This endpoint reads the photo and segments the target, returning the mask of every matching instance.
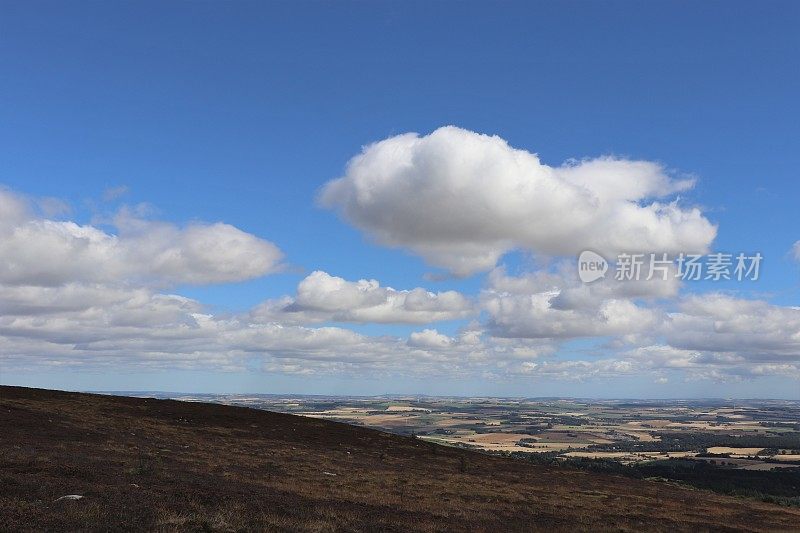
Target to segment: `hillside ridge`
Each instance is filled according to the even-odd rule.
[[[0,386],[0,531],[62,530],[205,530],[228,531],[267,530],[290,531],[609,530],[723,530],[768,531],[796,529],[800,523],[800,510],[661,483],[540,465],[432,444],[416,439],[330,421],[233,406]],[[64,495],[79,495],[80,499],[55,501]]]

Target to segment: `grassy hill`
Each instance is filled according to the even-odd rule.
[[[434,445],[414,439],[332,422],[231,406],[71,393],[13,387],[0,388],[0,530],[253,530],[321,531],[566,530],[789,530],[800,526],[800,510],[661,483],[547,466]],[[54,500],[72,494],[84,496],[77,500]]]

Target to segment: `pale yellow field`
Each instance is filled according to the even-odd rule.
[[[697,454],[694,452],[682,451],[684,452],[665,452],[651,456],[654,458],[678,458],[693,457]]]
[[[725,453],[729,453],[733,455],[756,455],[764,449],[762,448],[748,448],[726,447],[718,446],[720,447],[711,447],[706,450],[710,453],[720,454]]]
[[[583,446],[575,443],[563,442],[538,442],[534,443],[529,443],[521,449],[525,450],[546,451],[555,451],[566,450],[572,448],[579,448]]]
[[[458,444],[464,444],[482,449],[488,451],[512,451],[533,453],[553,451],[559,451],[577,447],[575,443],[557,442],[545,442],[529,443],[524,446],[518,446],[516,443],[522,438],[533,438],[533,436],[522,434],[495,433],[491,434],[472,434],[452,435],[444,437],[430,437],[424,436],[420,438],[453,445]]]
[[[526,434],[500,433],[486,433],[482,434],[474,434],[469,437],[470,442],[481,443],[504,444],[513,444],[524,438],[536,438],[535,436]]]
[[[414,423],[413,421],[406,416],[399,414],[394,415],[390,414],[385,415],[370,415],[364,416],[361,420],[365,425],[384,426],[406,426]]]
[[[386,411],[391,412],[422,412],[429,413],[431,409],[410,406],[396,405],[392,405],[388,407],[387,406]]]
[[[527,451],[526,448],[521,447],[517,446],[513,443],[500,444],[494,443],[485,443],[481,444],[471,443],[466,444],[471,444],[483,450],[490,451]]]
[[[695,452],[646,452],[642,453],[638,452],[616,452],[594,451],[576,451],[563,454],[568,457],[602,459],[619,459],[623,462],[636,462],[660,459],[694,457]]]

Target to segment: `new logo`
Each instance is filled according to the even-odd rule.
[[[578,263],[578,272],[580,280],[585,283],[590,283],[604,277],[608,269],[608,262],[601,256],[595,252],[587,250],[579,254]]]

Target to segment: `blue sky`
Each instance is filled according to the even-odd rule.
[[[665,199],[696,207],[717,229],[710,250],[764,254],[762,277],[754,283],[697,283],[680,288],[680,296],[640,305],[674,310],[680,297],[724,293],[733,309],[741,301],[764,303],[758,317],[775,311],[777,338],[767,339],[757,358],[741,353],[735,377],[707,366],[693,374],[679,365],[618,376],[530,376],[479,369],[463,374],[466,365],[450,359],[447,368],[412,376],[402,369],[424,356],[398,354],[400,368],[317,368],[300,354],[289,372],[262,367],[264,354],[248,347],[247,363],[154,364],[155,354],[144,361],[119,348],[102,348],[103,364],[61,350],[88,340],[64,342],[48,365],[22,358],[18,345],[7,347],[2,382],[79,389],[158,389],[352,393],[411,392],[430,393],[604,396],[800,396],[795,310],[800,300],[800,270],[791,250],[800,237],[799,123],[798,4],[788,2],[715,2],[403,3],[223,2],[6,2],[0,9],[0,183],[14,197],[39,206],[44,197],[60,199],[70,209],[35,216],[90,225],[112,235],[121,230],[111,222],[121,209],[138,207],[143,218],[177,225],[223,222],[275,245],[283,254],[282,267],[239,279],[198,283],[175,278],[169,283],[142,284],[148,291],[190,297],[215,316],[242,315],[266,300],[294,295],[301,280],[316,270],[345,280],[376,279],[382,287],[454,291],[475,299],[488,288],[487,270],[431,282],[426,274],[447,272],[411,245],[388,246],[372,231],[316,201],[326,182],[346,175],[346,164],[366,145],[412,131],[425,136],[446,125],[501,138],[512,147],[534,153],[549,167],[604,156],[659,163],[670,177],[693,176],[697,184]],[[659,333],[620,348],[617,333],[561,339],[535,361],[594,361],[645,347],[670,345]],[[332,326],[372,338],[403,338],[428,327],[454,339],[471,323],[487,324],[485,309],[473,317],[423,323],[324,320],[303,327]],[[510,275],[524,276],[542,269],[540,248],[517,246],[498,260]],[[20,319],[3,328],[7,338],[25,338]],[[741,370],[765,364],[780,365],[754,376]],[[524,342],[551,343],[548,337],[527,335]],[[106,191],[124,186],[117,198],[103,200]],[[112,282],[129,290],[132,280],[122,277]],[[730,325],[747,322],[747,315],[730,318]]]

